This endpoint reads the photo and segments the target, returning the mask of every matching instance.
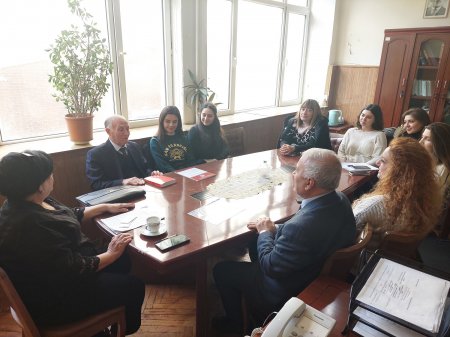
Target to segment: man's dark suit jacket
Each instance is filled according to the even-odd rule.
[[[131,177],[124,177],[122,171],[117,153],[114,147],[108,139],[104,144],[98,146],[88,151],[86,159],[86,174],[92,189],[97,190],[122,184],[122,180]],[[128,158],[133,161],[139,173],[137,177],[142,178],[151,175],[151,169],[143,155],[139,146],[137,143],[129,141],[127,144]]]
[[[279,226],[275,235],[268,231],[260,234],[257,243],[258,257],[262,276],[261,285],[267,300],[273,304],[284,304],[290,297],[295,296],[309,284],[319,274],[324,262],[328,256],[338,249],[354,245],[356,233],[355,220],[350,203],[345,195],[340,192],[333,192],[310,201],[305,207],[303,207],[289,220]]]

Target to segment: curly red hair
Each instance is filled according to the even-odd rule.
[[[427,232],[437,223],[441,208],[441,201],[442,197],[439,188],[435,175],[434,161],[424,147],[419,144],[419,142],[411,138],[396,138],[389,144],[390,163],[386,170],[380,179],[371,195],[384,195],[384,203],[392,228],[384,228],[384,230],[397,230],[413,232]]]

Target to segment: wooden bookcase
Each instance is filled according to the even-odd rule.
[[[420,107],[428,110],[431,121],[443,121],[445,111],[450,110],[450,27],[436,27],[434,28],[400,29],[385,30],[385,34],[381,59],[375,95],[375,101],[382,108],[385,126],[397,126],[401,124],[401,114],[408,109],[414,107]]]

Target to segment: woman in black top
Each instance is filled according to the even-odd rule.
[[[188,136],[189,141],[195,157],[198,159],[223,159],[227,157],[229,153],[229,150],[224,137],[217,114],[217,107],[212,103],[208,103],[203,104],[201,112],[200,118],[195,126],[190,129]]]
[[[321,111],[318,102],[312,99],[309,99],[302,103],[300,109],[296,115],[286,121],[284,128],[278,142],[281,154],[295,156],[308,149],[316,147],[317,148],[331,149],[331,144],[327,119],[321,115]]]
[[[0,194],[7,198],[0,210],[0,265],[5,269],[34,320],[40,325],[62,324],[75,321],[90,315],[120,306],[125,306],[126,316],[126,333],[131,334],[138,330],[141,322],[140,313],[145,291],[144,283],[132,276],[127,274],[130,268],[130,262],[124,254],[125,249],[132,239],[130,234],[120,234],[113,237],[105,252],[99,253],[94,245],[81,233],[80,226],[81,219],[88,220],[104,212],[115,213],[126,212],[134,204],[103,204],[91,207],[70,209],[49,197],[53,187],[53,164],[49,155],[41,151],[26,151],[22,153],[11,152],[0,160]]]
[[[420,141],[424,128],[430,123],[430,119],[428,113],[424,110],[420,108],[411,108],[402,114],[403,125],[397,128],[394,134],[394,138],[399,137],[407,137],[415,139]]]

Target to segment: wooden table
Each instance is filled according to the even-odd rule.
[[[188,266],[195,269],[196,277],[196,336],[201,337],[206,336],[207,332],[209,319],[206,304],[207,275],[206,262],[207,258],[237,245],[244,245],[257,235],[247,229],[246,224],[262,215],[268,216],[274,221],[285,218],[295,213],[300,206],[296,201],[297,196],[293,189],[293,182],[291,178],[285,183],[276,186],[271,190],[265,191],[253,197],[239,200],[246,209],[219,225],[206,222],[187,214],[189,212],[202,206],[206,203],[190,196],[194,193],[204,191],[209,184],[264,165],[277,169],[283,165],[295,166],[299,158],[281,156],[277,150],[270,150],[203,164],[196,167],[216,174],[216,176],[197,182],[174,173],[167,174],[177,180],[176,184],[160,189],[149,186],[145,187],[147,191],[145,199],[137,202],[137,207],[155,205],[160,207],[160,216],[164,216],[168,228],[167,235],[182,233],[187,235],[191,240],[189,244],[185,245],[164,253],[160,252],[154,245],[155,241],[165,237],[149,238],[141,235],[142,227],[132,231],[134,238],[130,245],[129,251],[136,258],[144,259],[149,269],[159,273],[168,273],[183,267]],[[352,193],[362,184],[372,178],[367,176],[349,176],[347,172],[343,171],[338,189],[348,195]],[[110,236],[114,234],[111,230],[102,224],[99,218],[97,223],[103,232]]]

